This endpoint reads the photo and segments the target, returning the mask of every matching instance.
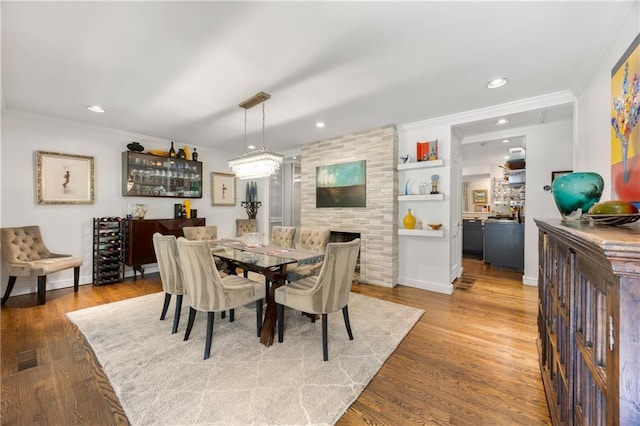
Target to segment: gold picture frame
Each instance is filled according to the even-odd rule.
[[[95,200],[94,187],[94,157],[88,156],[41,151],[36,151],[36,198],[38,204],[93,204]]]
[[[485,189],[481,190],[474,190],[472,191],[473,199],[473,204],[487,204],[487,191],[488,190]]]
[[[212,205],[217,206],[236,206],[236,178],[234,174],[215,172],[211,172],[211,189]]]

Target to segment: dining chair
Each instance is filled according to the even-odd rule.
[[[262,285],[248,279],[234,275],[228,275],[223,278],[218,272],[209,246],[206,241],[189,241],[180,236],[177,241],[178,251],[187,298],[190,308],[188,322],[184,340],[188,340],[192,329],[197,311],[207,312],[207,325],[204,356],[204,360],[209,359],[212,341],[215,312],[230,311],[230,322],[234,322],[234,309],[252,302],[256,303],[256,320],[257,336],[259,336],[262,328],[262,312],[263,300]]]
[[[46,283],[48,274],[74,268],[74,292],[78,292],[79,286],[79,275],[82,259],[66,254],[53,253],[48,250],[42,238],[39,226],[10,227],[1,228],[0,246],[2,247],[2,254],[6,267],[5,271],[9,277],[8,284],[0,305],[5,305],[12,291],[18,276],[37,276],[37,284],[38,302],[41,306],[46,303]]]
[[[286,226],[273,226],[271,232],[270,245],[278,247],[287,248],[295,248],[294,238],[295,240],[296,227]]]
[[[301,227],[300,234],[300,239],[296,246],[297,249],[313,252],[324,253],[330,237],[330,228]],[[313,275],[317,275],[322,265],[322,261],[311,264],[297,264],[287,268],[287,281],[295,281]]]
[[[177,332],[183,300],[184,288],[180,263],[178,257],[176,238],[174,235],[163,235],[159,233],[154,233],[152,238],[163,289],[165,293],[165,297],[160,320],[164,320],[169,307],[172,295],[176,295],[176,301],[173,325],[172,330],[172,335]]]
[[[355,239],[349,242],[335,243],[327,243],[324,260],[318,276],[311,276],[280,287],[275,290],[275,300],[277,304],[278,342],[283,343],[284,319],[284,310],[285,306],[310,314],[322,314],[322,334],[323,360],[328,361],[328,328],[327,314],[342,309],[343,316],[349,339],[353,341],[348,312],[348,301],[354,275],[360,243],[360,239]]]
[[[184,236],[187,240],[217,240],[217,226],[187,226],[182,228]]]
[[[247,233],[257,232],[257,219],[236,219],[236,237],[240,237]]]

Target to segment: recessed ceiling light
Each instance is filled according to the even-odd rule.
[[[294,160],[298,158],[295,156],[293,156],[292,159],[294,159]]]
[[[507,139],[505,139],[501,141],[503,142],[501,143],[507,143],[511,140]]]
[[[93,106],[89,106],[88,109],[93,112],[100,113],[104,113],[105,111],[103,108],[97,105],[91,105]]]
[[[509,121],[508,119],[504,118],[500,119],[494,124],[499,125],[503,125],[508,123]]]
[[[499,78],[497,78],[490,81],[486,84],[486,88],[493,89],[501,87],[507,84],[508,80],[507,78],[503,77]]]
[[[320,121],[316,123],[316,127],[318,128],[322,128],[325,127],[325,123]]]
[[[257,148],[253,145],[248,145],[247,148],[252,150]]]

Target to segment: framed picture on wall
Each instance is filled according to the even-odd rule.
[[[236,206],[236,179],[234,174],[213,172],[211,174],[211,189],[212,205],[217,206]]]
[[[473,199],[473,203],[476,204],[486,204],[487,202],[487,191],[488,190],[485,189],[481,190],[474,190],[472,191]]]
[[[36,151],[36,196],[38,204],[93,204],[95,199],[94,192],[94,157],[88,156],[41,151]]]

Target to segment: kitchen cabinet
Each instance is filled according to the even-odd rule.
[[[186,160],[173,157],[165,157],[131,151],[127,151],[122,154],[122,196],[151,197],[186,198],[202,198],[202,162]]]
[[[512,220],[494,219],[487,219],[484,224],[485,230],[484,257],[484,261],[493,267],[513,270],[521,272],[524,271],[524,224]]]
[[[538,340],[539,364],[553,425],[640,425],[640,365],[638,361],[640,342],[638,335],[640,328],[640,225],[613,226],[563,222],[557,220],[534,220],[539,227],[538,328]]]
[[[484,225],[482,220],[478,219],[463,219],[463,253],[482,257],[484,250]]]

